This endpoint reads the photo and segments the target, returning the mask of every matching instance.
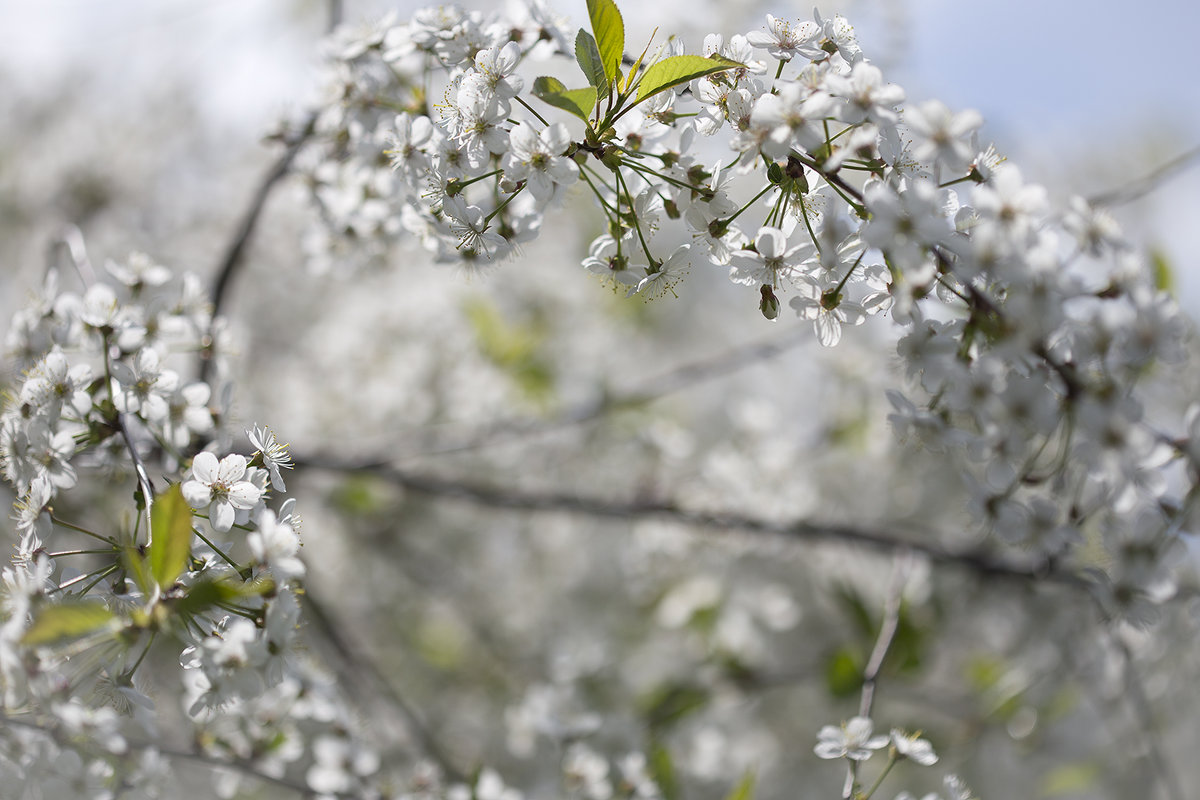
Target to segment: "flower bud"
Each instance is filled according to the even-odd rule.
[[[777,318],[780,310],[780,304],[771,286],[764,284],[760,287],[761,300],[759,306],[761,312],[766,319],[773,320]]]
[[[622,160],[620,151],[614,147],[605,147],[599,160],[607,167],[614,170],[619,168]]]

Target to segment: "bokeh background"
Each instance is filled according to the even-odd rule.
[[[227,307],[236,352],[234,421],[270,425],[305,454],[388,455],[406,468],[521,488],[620,497],[676,496],[694,505],[779,519],[812,517],[950,530],[968,513],[962,488],[932,459],[894,444],[882,390],[896,382],[889,333],[859,328],[838,351],[822,351],[804,330],[763,322],[755,298],[714,272],[689,282],[678,301],[647,305],[613,296],[576,266],[599,223],[584,216],[489,275],[470,277],[394,252],[385,267],[353,272],[310,270],[303,241],[312,220],[301,184],[291,181],[273,196]],[[615,708],[599,739],[615,752],[650,731],[669,748],[702,797],[723,795],[746,769],[762,770],[764,797],[834,796],[842,773],[810,756],[817,728],[853,714],[855,687],[837,683],[870,646],[891,563],[850,548],[791,548],[740,537],[700,536],[661,521],[584,521],[570,514],[524,515],[440,502],[369,476],[311,475],[297,479],[313,598],[321,600],[341,638],[311,619],[313,647],[346,683],[367,691],[365,719],[396,734],[397,753],[414,734],[396,702],[410,706],[462,769],[494,762],[528,786],[555,787],[554,751],[535,735],[541,717]],[[5,321],[44,273],[49,245],[68,223],[81,228],[96,264],[140,249],[175,268],[211,275],[251,194],[280,151],[268,138],[318,98],[329,3],[310,0],[5,3],[0,6],[0,314]],[[834,6],[853,20],[866,53],[916,101],[932,98],[985,114],[987,138],[1058,199],[1121,189],[1200,144],[1198,7],[1181,1],[956,3],[948,0],[861,0]],[[983,584],[970,574],[916,571],[907,594],[906,642],[880,693],[880,718],[924,729],[943,753],[945,770],[962,772],[984,796],[1144,797],[1151,778],[1137,749],[1144,733],[1121,705],[1121,680],[1104,672],[1104,646],[1086,638],[1086,607],[1050,593]],[[1169,263],[1185,308],[1200,300],[1200,172],[1191,162],[1148,194],[1114,209],[1133,238]],[[807,15],[808,8],[672,1],[624,4],[630,43],[660,25],[696,47],[706,31],[755,29],[766,13]],[[1194,778],[1195,700],[1185,689],[1200,670],[1194,647],[1186,645],[1146,677],[1169,757]],[[646,391],[655,399],[629,411],[559,425],[603,397]],[[340,11],[349,25],[418,6],[344,0]],[[1184,369],[1162,404],[1182,407],[1195,393],[1196,371]],[[903,772],[913,791],[937,788],[933,776]],[[747,367],[727,370],[713,355],[743,353]],[[557,7],[578,25],[586,18],[582,0]],[[1167,618],[1152,645],[1159,657],[1175,623]],[[705,365],[697,380],[675,370],[691,362]],[[394,698],[370,709],[370,692]]]

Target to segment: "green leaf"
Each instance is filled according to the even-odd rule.
[[[1165,253],[1159,250],[1154,250],[1150,255],[1156,288],[1169,294],[1174,294],[1175,284],[1174,271]]]
[[[664,800],[677,800],[680,796],[680,789],[673,762],[670,753],[661,743],[654,741],[648,749],[648,765],[650,774],[659,788]]]
[[[551,335],[544,316],[536,309],[524,319],[507,320],[493,304],[481,299],[468,301],[465,308],[466,316],[474,331],[480,352],[511,379],[527,398],[535,403],[544,403],[552,399],[555,387],[554,365],[545,357],[545,344]]]
[[[543,76],[535,79],[533,86],[533,94],[541,100],[546,103],[569,112],[588,122],[591,111],[596,105],[596,89],[592,87],[580,89],[567,89],[564,84],[552,77]]]
[[[101,603],[89,601],[68,601],[63,603],[43,608],[36,613],[32,624],[21,640],[23,644],[30,646],[58,644],[108,628],[115,629],[114,623],[117,619],[116,615]]]
[[[598,96],[606,96],[609,91],[609,81],[598,46],[594,37],[585,30],[581,28],[578,32],[575,44],[575,51],[578,64],[587,78],[590,85],[596,88]]]
[[[205,612],[219,604],[233,602],[239,598],[239,592],[236,582],[225,579],[203,579],[190,586],[184,596],[173,601],[172,607],[181,617],[186,618]]]
[[[828,657],[825,668],[826,685],[831,695],[836,698],[842,698],[850,696],[858,692],[862,688],[864,666],[855,651],[848,647],[841,647]]]
[[[672,726],[690,714],[703,708],[710,701],[710,694],[706,689],[696,686],[684,684],[669,684],[654,691],[642,701],[641,705],[649,727],[656,731]]]
[[[172,586],[184,569],[190,554],[193,514],[192,510],[182,495],[181,484],[176,483],[156,499],[151,511],[152,540],[147,550],[151,573],[160,588],[166,589]]]
[[[754,795],[754,790],[756,781],[756,777],[753,772],[748,770],[744,775],[741,780],[728,795],[726,795],[725,800],[752,800]]]
[[[1043,797],[1051,797],[1063,795],[1072,795],[1087,794],[1097,783],[1100,773],[1098,765],[1088,762],[1079,762],[1072,764],[1066,764],[1052,770],[1042,779],[1040,792]]]
[[[617,76],[619,67],[624,55],[624,30],[622,16],[614,0],[587,0],[588,14],[603,66],[605,75],[610,82]]]
[[[892,642],[883,665],[891,667],[904,674],[913,674],[919,670],[923,662],[926,646],[926,636],[925,631],[914,618],[907,604],[902,604],[899,611],[899,618]]]
[[[205,579],[198,581],[188,588],[186,595],[173,601],[173,609],[182,617],[186,618],[203,613],[220,604],[236,602],[245,598],[269,593],[275,588],[273,580],[263,578],[259,578],[243,583],[231,578]]]
[[[860,642],[867,648],[872,647],[877,636],[878,628],[871,612],[863,599],[856,590],[848,586],[840,586],[835,591],[834,597],[838,601],[841,608],[849,617],[858,633]]]
[[[130,545],[123,548],[123,560],[126,572],[144,595],[148,596],[152,594],[156,584],[152,575],[145,555],[135,546]]]
[[[636,102],[640,102],[653,95],[703,76],[745,66],[741,63],[714,55],[710,58],[694,55],[682,55],[665,58],[649,66],[643,75],[638,87]]]

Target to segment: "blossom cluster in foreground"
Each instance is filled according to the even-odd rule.
[[[671,294],[690,268],[717,267],[748,288],[764,316],[775,320],[787,305],[830,347],[873,314],[890,316],[899,337],[898,351],[915,391],[890,393],[896,430],[956,459],[969,483],[983,534],[1037,560],[1090,569],[1099,566],[1079,548],[1098,539],[1108,553],[1139,553],[1088,573],[1109,613],[1140,619],[1172,591],[1168,558],[1188,504],[1186,487],[1168,494],[1168,473],[1198,463],[1183,423],[1146,419],[1138,381],[1158,363],[1180,359],[1185,326],[1179,310],[1108,213],[1077,198],[1062,210],[978,137],[982,117],[932,100],[906,107],[905,93],[865,57],[844,17],[791,21],[769,16],[765,28],[731,36],[709,35],[695,52],[676,39],[648,43],[642,59],[622,60],[625,33],[615,4],[588,3],[592,26],[573,35],[539,2],[512,19],[444,6],[341,35],[333,44],[331,95],[316,121],[318,143],[307,152],[310,185],[333,248],[352,240],[362,256],[400,237],[414,237],[438,259],[475,268],[517,257],[571,192],[589,195],[605,223],[582,266],[633,295]]]

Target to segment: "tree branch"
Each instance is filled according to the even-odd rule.
[[[1153,191],[1174,176],[1173,172],[1200,158],[1200,146],[1196,146],[1163,164],[1146,175],[1112,190],[1095,194],[1086,199],[1091,206],[1111,206],[1124,204],[1137,200]]]
[[[1185,796],[1178,779],[1165,754],[1162,741],[1155,724],[1152,708],[1144,686],[1137,673],[1132,653],[1128,645],[1114,634],[1112,639],[1124,658],[1124,676],[1127,689],[1127,698],[1144,735],[1146,746],[1145,757],[1149,762],[1166,798],[1170,800],[1183,800]]]
[[[309,618],[319,630],[320,635],[330,643],[332,653],[355,675],[355,679],[347,682],[347,686],[352,693],[359,695],[359,703],[366,712],[371,712],[371,700],[364,700],[364,682],[371,684],[396,711],[424,754],[438,764],[446,776],[455,781],[467,781],[466,774],[454,764],[412,707],[398,692],[372,659],[363,655],[360,648],[348,638],[346,626],[341,624],[328,612],[309,587],[303,598],[304,606]]]
[[[225,250],[225,254],[216,270],[216,276],[210,296],[213,321],[219,316],[230,282],[242,261],[243,254],[256,228],[267,201],[280,180],[288,174],[292,164],[302,147],[314,133],[318,112],[313,110],[307,116],[300,130],[287,144],[286,150],[262,179],[250,203]],[[344,12],[344,0],[329,0],[327,14],[326,33],[331,32],[342,23]],[[201,350],[200,381],[207,381],[212,370],[213,354],[210,350]]]
[[[293,457],[298,468],[351,473],[370,473],[413,492],[450,498],[486,507],[535,512],[558,512],[604,519],[631,520],[658,518],[691,526],[729,532],[739,531],[789,540],[861,545],[873,550],[886,553],[910,551],[940,563],[958,566],[984,576],[1027,581],[1043,581],[1084,589],[1089,585],[1084,578],[1043,561],[1019,562],[997,558],[985,552],[949,550],[935,543],[936,537],[931,534],[923,541],[854,526],[806,521],[778,522],[739,514],[688,510],[671,501],[615,501],[576,493],[524,491],[444,478],[401,469],[382,462],[350,463],[329,456]]]
[[[216,276],[210,296],[212,319],[217,320],[232,279],[242,263],[243,254],[256,228],[267,201],[280,180],[287,175],[296,156],[314,132],[317,116],[315,110],[308,115],[299,133],[289,142],[285,151],[263,178],[239,223],[221,261],[216,270]],[[200,381],[207,381],[213,365],[213,354],[208,350],[202,350]]]

